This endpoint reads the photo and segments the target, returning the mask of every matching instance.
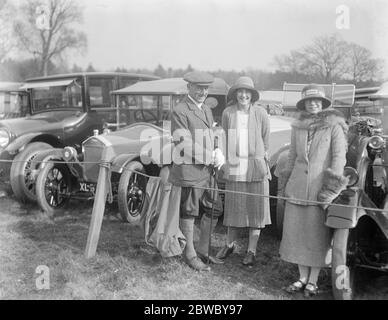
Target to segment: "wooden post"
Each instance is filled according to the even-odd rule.
[[[86,247],[85,252],[85,256],[87,259],[91,258],[95,255],[98,243],[104,213],[108,187],[107,184],[107,180],[109,168],[109,164],[105,163],[101,163],[100,167],[98,179],[93,208],[92,215]]]

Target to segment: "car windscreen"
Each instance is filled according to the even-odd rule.
[[[31,88],[32,105],[32,109],[33,113],[38,112],[55,110],[69,108],[73,108],[82,109],[82,90],[81,86],[78,81],[74,81],[67,85],[57,86],[57,85],[42,87]]]
[[[6,92],[2,91],[4,92],[0,92],[0,119],[5,119],[12,118],[21,117],[25,116],[27,112],[28,102],[28,98],[27,94],[19,92]]]
[[[170,120],[170,113],[172,102],[173,102],[171,96],[167,95],[120,95],[118,99],[119,99],[118,106],[120,118],[120,122],[124,122],[130,124],[137,122],[145,122],[152,123],[157,125],[161,125],[164,120]]]

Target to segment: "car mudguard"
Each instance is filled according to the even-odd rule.
[[[54,149],[44,150],[43,150],[37,154],[33,161],[36,162],[42,162],[39,167],[39,169],[42,169],[44,167],[46,158],[49,157],[47,160],[51,160],[52,159],[48,156],[60,156],[61,160],[62,158],[62,150],[64,149],[56,149],[52,148]]]
[[[384,206],[383,208],[384,212],[381,211],[367,210],[364,209],[358,211],[360,211],[357,216],[358,219],[365,215],[366,215],[372,219],[377,225],[383,233],[388,240],[388,195],[387,195],[384,201]],[[361,206],[369,208],[371,208],[375,207],[374,203],[372,201],[367,195],[368,194],[363,193],[361,196],[360,202]]]
[[[41,152],[35,157],[34,161],[41,162],[39,169],[45,168],[44,167],[48,161],[53,160],[57,160],[64,161],[63,154],[63,149],[61,148],[54,148],[49,150],[45,150]]]
[[[270,168],[272,168],[276,165],[277,166],[279,162],[282,162],[282,159],[287,158],[288,153],[290,146],[289,144],[282,146],[278,151],[273,154],[270,158],[269,164]],[[283,166],[283,163],[280,163],[280,166]],[[285,168],[285,164],[284,166],[283,170]]]
[[[12,141],[5,149],[8,153],[13,154],[18,153],[19,149],[28,144],[32,140],[38,136],[44,134],[43,132],[36,132],[32,133],[28,133],[21,136]]]
[[[121,154],[114,158],[111,163],[111,168],[112,172],[122,173],[124,167],[130,162],[136,159],[137,158],[139,158],[139,154]]]
[[[339,228],[348,229],[356,227],[360,218],[364,216],[368,216],[374,221],[388,240],[388,195],[384,201],[384,212],[372,210],[376,207],[372,201],[364,191],[360,189],[354,189],[355,193],[353,195],[350,193],[344,195],[345,190],[332,202],[361,207],[359,208],[350,208],[335,206],[329,206],[327,210],[327,216],[325,224],[329,227],[339,229]],[[373,208],[371,209],[363,209],[365,208]]]

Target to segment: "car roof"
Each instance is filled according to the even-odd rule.
[[[140,78],[153,80],[160,79],[160,77],[152,75],[136,73],[111,72],[76,72],[78,73],[73,73],[59,74],[42,77],[38,77],[27,79],[26,82],[33,81],[38,81],[55,79],[62,78],[67,78],[83,76],[116,76]]]
[[[0,82],[0,92],[11,92],[24,91],[19,88],[23,85],[23,83],[19,82]]]
[[[182,79],[184,78],[168,78],[164,79],[149,81],[142,81],[135,84],[119,90],[112,91],[111,93],[118,95],[130,94],[155,95],[159,94],[170,95],[178,95],[187,94],[187,82]],[[209,86],[209,94],[216,95],[227,95],[229,88],[228,84],[224,80],[220,78],[215,78],[213,84]]]

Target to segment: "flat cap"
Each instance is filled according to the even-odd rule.
[[[204,72],[192,71],[194,72],[190,72],[184,75],[183,79],[188,82],[191,83],[193,83],[199,85],[207,86],[211,85],[214,81],[214,77],[210,74]]]

